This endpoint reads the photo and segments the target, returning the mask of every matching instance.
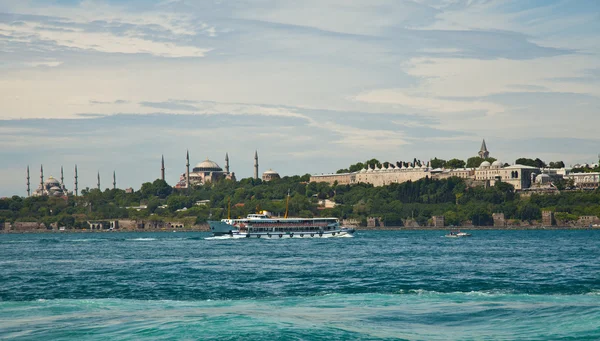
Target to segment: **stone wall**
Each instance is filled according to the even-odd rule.
[[[435,227],[444,227],[445,225],[445,217],[443,216],[433,216],[432,219],[432,226]]]
[[[382,218],[380,217],[368,217],[367,220],[367,227],[371,228],[376,227],[384,227],[385,225]]]
[[[494,223],[494,227],[505,227],[507,224],[504,213],[493,213],[492,215]]]
[[[554,225],[554,215],[552,211],[544,210],[546,211],[542,211],[542,225],[545,226],[550,226]]]

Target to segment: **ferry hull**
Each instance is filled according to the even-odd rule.
[[[314,232],[315,231],[307,232],[281,233],[250,233],[235,231],[230,232],[232,233],[225,233],[215,234],[211,239],[268,239],[266,240],[275,239],[275,240],[282,239],[308,239],[331,238],[344,238],[353,237],[354,229],[345,229],[343,230],[332,231]]]

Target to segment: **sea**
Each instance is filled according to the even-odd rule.
[[[471,238],[444,238],[445,231],[357,231],[354,238],[207,240],[210,234],[198,232],[0,234],[0,340],[435,340],[600,340],[600,230],[473,230]]]

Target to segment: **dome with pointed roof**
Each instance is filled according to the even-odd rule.
[[[223,170],[217,163],[208,159],[206,159],[206,160],[199,163],[193,168],[193,172],[222,172]]]

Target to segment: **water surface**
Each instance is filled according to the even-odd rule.
[[[205,240],[207,233],[113,233],[0,234],[0,339],[55,340],[131,340],[230,339],[349,340],[497,340],[600,339],[600,230],[496,231],[473,231],[473,238],[445,239],[443,231],[359,231],[354,238],[314,240]]]

